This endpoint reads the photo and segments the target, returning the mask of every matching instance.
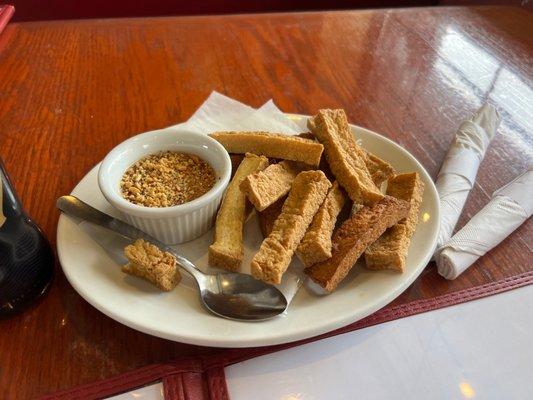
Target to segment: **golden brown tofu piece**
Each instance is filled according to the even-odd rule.
[[[288,161],[283,161],[279,163],[269,165],[266,169],[247,176],[240,185],[240,189],[245,193],[248,199],[258,211],[262,211],[275,202],[286,195],[289,191],[295,178],[302,170],[307,169],[304,165]]]
[[[418,221],[420,207],[422,200],[424,185],[418,174],[415,172],[396,175],[388,181],[387,194],[396,198],[410,202],[410,210],[408,216],[387,230],[382,236],[369,246],[365,252],[365,260],[367,268],[376,270],[383,269],[391,269],[403,272],[405,269],[405,263],[410,242],[416,228]]]
[[[332,240],[332,257],[305,269],[304,272],[315,282],[329,292],[333,291],[347,274],[368,246],[376,240],[388,228],[407,216],[409,211],[409,202],[386,195],[384,199],[372,206],[363,206],[347,220],[334,232]]]
[[[346,196],[343,189],[335,181],[329,191],[323,203],[314,217],[312,222],[299,245],[296,252],[298,257],[303,263],[307,267],[330,258],[332,245],[331,237],[339,214],[344,206],[346,200]]]
[[[170,291],[180,282],[181,278],[176,262],[176,258],[170,253],[161,251],[158,247],[142,239],[138,239],[131,245],[126,246],[124,253],[129,262],[121,268],[123,272],[132,275],[145,279],[152,283],[163,291]]]
[[[295,178],[290,192],[282,208],[282,212],[276,220],[270,234],[262,243],[259,250],[252,259],[251,266],[252,274],[255,278],[271,283],[280,283],[283,274],[287,268],[297,247],[304,235],[319,207],[323,203],[331,184],[322,171],[306,171],[301,173]]]
[[[246,217],[246,198],[244,193],[240,191],[239,187],[243,179],[250,174],[266,168],[269,160],[265,157],[247,153],[238,168],[226,191],[225,195],[216,218],[215,227],[214,243],[209,247],[208,256],[210,265],[235,271],[240,268],[244,254],[242,237],[244,224]]]
[[[325,157],[333,174],[339,183],[346,191],[349,197],[355,202],[367,205],[371,205],[381,200],[384,196],[374,182],[366,164],[368,154],[358,146],[348,124],[344,109],[336,110],[319,110],[318,114],[308,123],[309,127],[318,139],[324,146]]]
[[[216,132],[209,135],[223,145],[229,153],[244,153],[249,152],[271,158],[281,159],[300,162],[313,166],[318,166],[323,150],[323,145],[314,140],[288,135],[276,133],[256,132]]]

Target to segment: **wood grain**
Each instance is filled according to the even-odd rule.
[[[532,144],[531,89],[533,47],[531,15],[519,8],[444,8],[317,13],[44,22],[11,24],[0,37],[0,154],[29,213],[37,220],[54,246],[58,212],[53,208],[56,197],[70,192],[76,183],[117,143],[137,133],[174,124],[189,117],[213,89],[257,107],[271,97],[284,111],[311,114],[324,107],[344,107],[351,121],[386,135],[414,154],[435,177],[459,123],[487,99],[500,107],[504,121],[482,164],[474,190],[468,200],[459,227],[489,200],[491,193],[525,169]],[[69,286],[58,265],[56,278],[49,293],[29,311],[0,323],[0,399],[24,399],[102,378],[152,363],[171,360],[184,355],[213,353],[219,350],[174,343],[142,334],[111,320],[91,307]],[[394,304],[451,292],[510,276],[533,269],[531,253],[533,226],[529,221],[454,282],[439,278],[432,264]]]

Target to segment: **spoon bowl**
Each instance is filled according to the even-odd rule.
[[[206,279],[203,287],[200,291],[200,296],[203,306],[216,315],[226,318],[236,320],[241,320],[260,321],[269,319],[284,312],[287,307],[287,302],[283,294],[276,288],[261,281],[255,279],[249,275],[237,273],[222,273],[213,275],[206,275]]]

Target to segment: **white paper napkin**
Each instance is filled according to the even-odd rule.
[[[217,131],[262,131],[276,133],[296,134],[307,131],[306,126],[306,121],[302,121],[298,123],[290,119],[280,110],[275,105],[271,99],[263,105],[258,110],[214,91],[193,115],[186,122],[173,126],[200,133],[208,134]]]
[[[449,240],[437,250],[435,259],[437,263],[439,273],[447,279],[454,279],[458,276],[484,254],[496,246],[532,215],[533,211],[533,169],[531,166],[528,171],[494,193],[490,202],[479,212],[458,232]]]
[[[487,147],[494,136],[500,121],[500,117],[496,109],[491,104],[485,104],[468,120],[464,121],[459,128],[454,141],[445,158],[436,182],[436,187],[440,197],[441,217],[441,224],[437,242],[437,248],[441,247],[452,235],[468,195],[474,184],[479,166],[484,157]]]

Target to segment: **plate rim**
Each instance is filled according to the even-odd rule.
[[[65,267],[63,261],[65,256],[61,245],[63,241],[62,234],[64,224],[67,217],[61,213],[58,222],[56,233],[56,248],[59,262],[62,270],[71,286],[83,299],[105,315],[128,327],[150,335],[177,342],[195,345],[225,348],[234,347],[261,347],[289,343],[310,338],[348,325],[358,321],[368,316],[387,305],[405,291],[419,276],[432,258],[433,251],[429,251],[423,259],[415,273],[408,279],[403,280],[397,288],[371,307],[367,307],[364,312],[343,316],[333,319],[329,319],[322,324],[316,324],[288,334],[279,333],[258,339],[243,340],[242,338],[233,339],[230,337],[214,338],[210,335],[198,336],[197,332],[192,334],[176,333],[169,334],[165,331],[154,329],[130,320],[100,304],[91,294],[76,282]],[[392,140],[376,132],[354,124],[349,124],[351,129],[364,131],[368,134],[377,136],[398,148],[417,165],[424,175],[425,181],[430,182],[430,185],[426,185],[425,190],[431,190],[436,199],[435,210],[436,232],[438,233],[440,226],[440,204],[437,190],[432,178],[422,164],[406,149]],[[83,176],[72,190],[73,193],[80,186],[82,181],[101,163],[99,162]],[[296,119],[309,118],[309,116],[299,114],[285,113],[288,117]],[[435,249],[437,242],[437,234],[435,233],[429,249]],[[179,124],[162,129],[180,129]]]

